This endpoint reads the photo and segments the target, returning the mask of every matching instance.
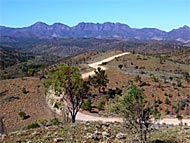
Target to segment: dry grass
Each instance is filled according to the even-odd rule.
[[[41,87],[40,80],[37,78],[26,78],[22,79],[18,78],[20,79],[2,80],[0,82],[0,94],[1,92],[0,101],[0,112],[5,118],[5,128],[6,126],[8,132],[10,131],[14,131],[24,127],[27,125],[32,123],[39,119],[48,119],[53,118],[53,116],[51,112],[48,108],[45,103],[45,97],[42,93],[42,89]],[[17,114],[21,111],[22,111],[26,113],[26,114],[30,116],[28,119],[22,120],[20,116]],[[23,88],[25,88],[27,92],[28,93],[23,93]],[[18,98],[19,99],[14,99],[14,97]]]

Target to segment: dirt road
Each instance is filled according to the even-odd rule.
[[[94,121],[111,122],[122,122],[123,120],[122,118],[112,117],[102,117],[89,115],[79,112],[78,111],[76,118],[76,120],[85,121]],[[88,66],[93,68],[96,69],[99,67],[103,69],[104,70],[108,69],[104,66],[102,66],[102,63],[108,62],[116,58],[117,57],[119,57],[125,55],[130,54],[130,52],[126,52],[121,54],[115,55],[113,56],[100,61],[94,63],[88,64]],[[170,124],[177,125],[181,122],[178,119],[174,118],[164,118],[156,122],[157,123],[164,124],[162,123],[166,124]],[[82,74],[82,78],[87,78],[90,76],[88,75],[93,76],[95,74],[94,71],[89,71],[91,72],[84,73]],[[190,126],[190,119],[183,119],[182,122],[188,124],[186,125]],[[60,112],[56,112],[59,114],[61,114],[61,110]]]
[[[104,70],[108,69],[104,66],[99,66],[103,63],[105,63],[110,61],[118,57],[120,57],[127,54],[130,54],[130,52],[126,52],[124,53],[118,54],[105,59],[94,63],[88,64],[88,66],[93,68],[96,69],[99,67]],[[91,72],[83,73],[82,76],[83,80],[84,78],[88,78],[89,76],[93,76],[95,74],[94,71],[89,71]]]

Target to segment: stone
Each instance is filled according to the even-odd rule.
[[[98,123],[95,127],[97,128],[95,129],[101,129],[102,126],[99,124]]]
[[[104,131],[103,133],[102,131],[102,137],[105,138],[110,137],[110,134],[109,133]]]
[[[54,134],[54,136],[57,136],[58,134],[57,130]]]
[[[94,133],[96,135],[101,135],[101,131],[100,133],[97,129]]]
[[[53,139],[55,143],[62,142],[64,141],[64,138],[55,138]]]
[[[40,133],[36,131],[34,131],[31,135],[31,136],[35,136],[40,135]]]
[[[0,134],[0,139],[3,140],[4,140],[5,137],[6,139],[6,135],[4,134]]]
[[[116,138],[121,139],[125,139],[126,138],[125,134],[121,133],[118,133],[116,136]]]
[[[47,132],[46,136],[44,137],[47,139],[49,139],[53,137],[51,132]]]
[[[85,132],[89,130],[88,129],[85,125],[84,130]]]
[[[87,133],[86,136],[87,139],[92,139],[93,138],[93,134],[91,133]]]
[[[88,126],[90,126],[90,122],[88,120],[85,125]]]
[[[102,126],[108,127],[109,125],[110,127],[110,123],[106,122],[101,124],[103,125]]]

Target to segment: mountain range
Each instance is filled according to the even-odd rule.
[[[55,23],[51,25],[42,22],[38,22],[30,26],[21,28],[14,28],[10,27],[0,26],[1,37],[5,37],[26,38],[38,38],[42,39],[57,38],[71,38],[69,37],[78,38],[89,38],[108,39],[112,38],[116,39],[135,40],[174,40],[186,43],[190,42],[190,27],[186,26],[186,25],[177,29],[174,29],[168,32],[164,31],[154,28],[141,28],[143,29],[132,28],[126,24],[106,22],[101,24],[99,23],[88,23],[82,22],[76,25],[77,26],[70,27],[64,24],[60,23]]]

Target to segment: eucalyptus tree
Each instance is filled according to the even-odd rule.
[[[59,95],[63,94],[64,109],[65,108],[67,109],[70,114],[73,123],[74,123],[76,119],[76,116],[83,102],[84,97],[86,96],[89,89],[89,87],[86,81],[83,80],[80,73],[78,68],[76,67],[64,65],[53,71],[49,72],[46,79],[45,80],[44,84],[47,88],[51,87],[55,92],[55,93]]]

